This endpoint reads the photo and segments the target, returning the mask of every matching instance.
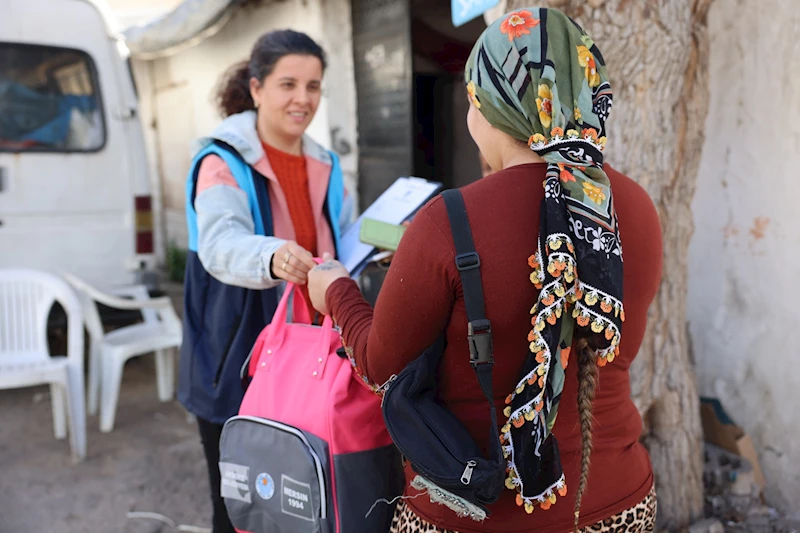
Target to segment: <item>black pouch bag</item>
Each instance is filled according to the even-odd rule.
[[[491,419],[490,434],[490,458],[484,458],[478,446],[461,422],[437,400],[436,372],[445,348],[444,335],[392,379],[385,392],[382,407],[385,423],[393,441],[418,475],[412,482],[412,487],[428,491],[431,500],[451,508],[460,516],[468,516],[479,521],[489,515],[487,505],[495,502],[504,488],[506,463],[501,448],[492,388],[492,370],[493,364],[491,324],[486,318],[480,272],[480,259],[476,253],[462,196],[459,190],[448,190],[443,193],[456,249],[456,262],[461,278],[468,320],[468,334],[470,361],[487,401]]]

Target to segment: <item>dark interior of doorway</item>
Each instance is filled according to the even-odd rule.
[[[467,130],[466,116],[469,106],[463,82],[463,70],[473,45],[486,27],[482,16],[456,29],[451,22],[451,0],[352,0],[355,72],[358,95],[359,145],[359,192],[362,209],[369,205],[399,176],[413,175],[441,182],[447,188],[462,186],[481,178],[479,153]],[[372,263],[360,277],[362,291],[367,300],[374,306],[385,275],[385,268]],[[396,57],[406,60],[396,64],[387,58]]]
[[[480,178],[481,174],[478,150],[468,133],[466,126],[466,114],[468,106],[463,80],[464,66],[474,43],[486,27],[484,20],[480,17],[458,28],[454,27],[451,20],[451,0],[411,0],[411,29],[413,60],[413,109],[415,117],[413,124],[414,172],[416,176],[441,182],[446,188],[463,186]]]

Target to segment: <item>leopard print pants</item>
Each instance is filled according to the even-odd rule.
[[[638,504],[618,514],[581,529],[581,533],[648,533],[654,531],[657,506],[655,487],[653,487],[645,498]],[[455,531],[441,529],[418,517],[402,500],[397,504],[389,533],[458,533]]]

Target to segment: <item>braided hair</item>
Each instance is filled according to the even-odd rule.
[[[574,532],[578,532],[578,524],[582,499],[588,482],[593,444],[592,432],[593,418],[593,406],[598,379],[598,368],[596,351],[590,347],[589,341],[585,336],[575,339],[574,348],[577,352],[578,374],[578,391],[577,398],[582,447],[580,477],[575,502],[575,511]]]

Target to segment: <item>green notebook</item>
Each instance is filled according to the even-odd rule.
[[[371,245],[383,250],[396,251],[402,236],[406,230],[406,226],[392,224],[369,218],[364,218],[361,222],[359,240],[363,243]]]

